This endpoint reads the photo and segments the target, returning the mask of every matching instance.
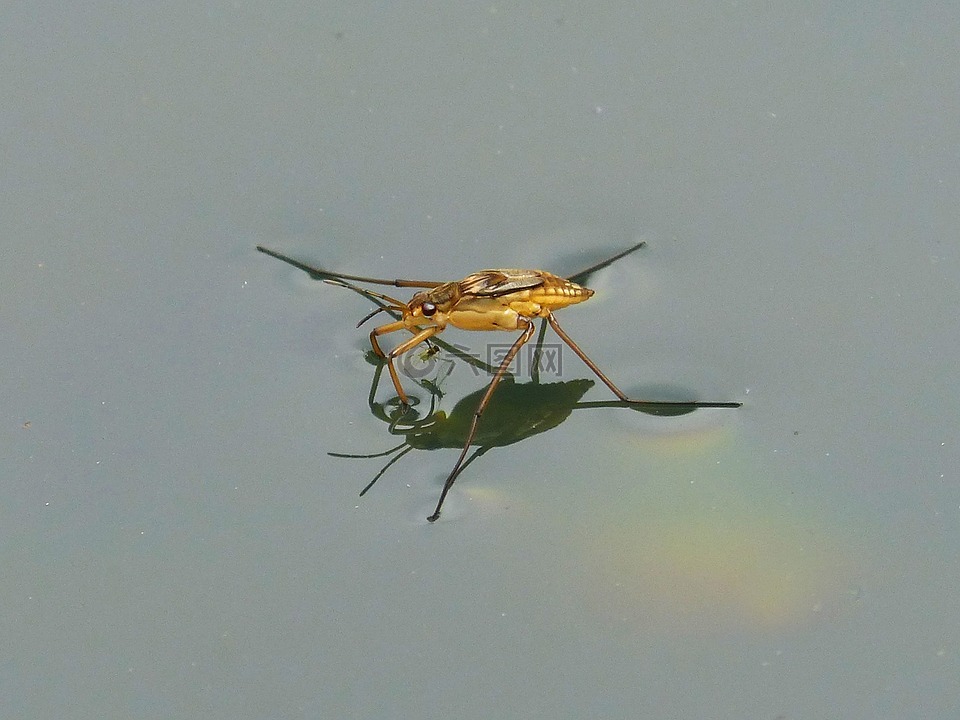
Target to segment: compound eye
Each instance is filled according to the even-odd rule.
[[[424,302],[421,307],[422,315],[426,317],[430,317],[434,315],[437,309],[434,303],[428,302]]]

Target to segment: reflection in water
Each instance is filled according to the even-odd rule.
[[[494,448],[510,445],[557,427],[576,409],[616,407],[655,414],[664,412],[664,408],[638,405],[617,401],[582,402],[581,398],[595,384],[593,380],[583,379],[549,383],[532,382],[516,383],[512,375],[506,375],[490,401],[469,446],[475,448],[461,467],[465,470],[472,462]],[[420,380],[419,385],[429,392],[431,398],[428,411],[423,416],[414,409],[396,403],[396,398],[387,404],[375,402],[375,392],[384,365],[378,363],[368,400],[372,414],[388,424],[388,431],[391,435],[404,437],[403,442],[385,451],[362,454],[328,453],[334,457],[355,458],[390,458],[362,491],[362,496],[403,456],[414,450],[460,449],[466,441],[478,405],[487,388],[482,388],[461,398],[448,413],[436,409],[436,403],[444,396],[440,386],[445,375],[442,371],[431,380]]]

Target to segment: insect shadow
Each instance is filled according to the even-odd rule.
[[[461,464],[460,473],[490,450],[511,445],[556,428],[570,417],[574,410],[609,408],[621,408],[658,416],[688,414],[697,408],[687,405],[672,406],[642,405],[618,400],[582,401],[583,396],[595,385],[595,381],[586,378],[546,383],[540,383],[538,365],[534,365],[531,382],[517,383],[513,374],[505,374],[495,395],[491,397],[483,415],[483,421],[471,436],[471,428],[476,410],[486,391],[485,387],[463,396],[448,413],[436,407],[444,396],[441,384],[451,370],[439,368],[435,378],[415,381],[430,395],[429,409],[424,413],[393,398],[385,402],[376,402],[376,392],[385,364],[372,350],[366,356],[367,361],[376,366],[368,400],[370,411],[377,418],[386,423],[390,434],[403,438],[403,442],[383,451],[372,453],[327,452],[332,457],[355,459],[390,458],[360,493],[361,498],[404,456],[415,450],[462,449],[467,441],[474,449]],[[483,370],[495,371],[477,358],[464,354],[459,358]],[[534,356],[542,348],[542,333],[534,351]]]

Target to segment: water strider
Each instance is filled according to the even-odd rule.
[[[503,269],[484,270],[467,276],[460,281],[442,282],[397,279],[390,280],[343,274],[309,266],[265,247],[257,246],[257,250],[308,272],[311,276],[347,287],[378,301],[381,306],[360,320],[357,327],[381,312],[391,313],[397,319],[373,329],[369,339],[374,351],[386,364],[401,403],[408,405],[409,399],[401,384],[394,360],[442,332],[448,325],[468,331],[521,331],[497,368],[473,415],[460,456],[446,479],[434,512],[427,519],[431,522],[438,520],[445,497],[463,468],[481,418],[495,391],[518,352],[531,338],[535,329],[534,319],[543,319],[614,394],[624,403],[654,407],[683,409],[740,407],[740,402],[688,402],[654,401],[629,398],[611,381],[560,326],[554,314],[556,310],[588,300],[595,292],[569,279],[584,277],[641,248],[645,243],[641,242],[566,279],[543,270]],[[352,282],[422,289],[407,302],[370,290],[356,287]],[[387,352],[382,351],[378,337],[405,329],[413,335]]]

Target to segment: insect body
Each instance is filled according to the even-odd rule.
[[[462,470],[481,417],[498,385],[520,349],[529,341],[536,327],[534,321],[539,318],[545,320],[560,337],[622,402],[653,407],[684,409],[708,407],[740,407],[739,402],[673,402],[630,399],[612,382],[560,326],[553,311],[588,300],[595,292],[574,282],[642,247],[642,242],[568,278],[539,270],[501,269],[480,271],[455,282],[439,282],[408,280],[390,280],[342,274],[308,266],[272,250],[259,246],[258,250],[308,272],[311,276],[350,288],[380,302],[380,307],[362,319],[358,327],[380,312],[391,312],[397,319],[374,329],[369,335],[374,352],[385,361],[400,401],[406,405],[410,403],[394,364],[395,359],[443,331],[449,325],[471,331],[521,331],[497,368],[473,415],[460,456],[446,480],[435,510],[427,519],[432,522],[439,518],[441,506],[449,490]],[[421,288],[408,302],[352,285],[351,281],[374,284]],[[382,350],[378,337],[405,329],[413,335],[386,352]]]
[[[587,300],[594,291],[547,272],[536,270],[502,269],[483,271],[470,275],[458,282],[450,282],[415,294],[408,303],[395,306],[403,317],[395,322],[375,328],[369,336],[375,353],[387,361],[392,381],[402,402],[409,402],[394,366],[394,359],[442,331],[449,325],[468,331],[526,330],[532,326],[530,321],[539,318],[550,318],[552,311]],[[414,335],[385,354],[380,346],[378,336],[405,329]]]

